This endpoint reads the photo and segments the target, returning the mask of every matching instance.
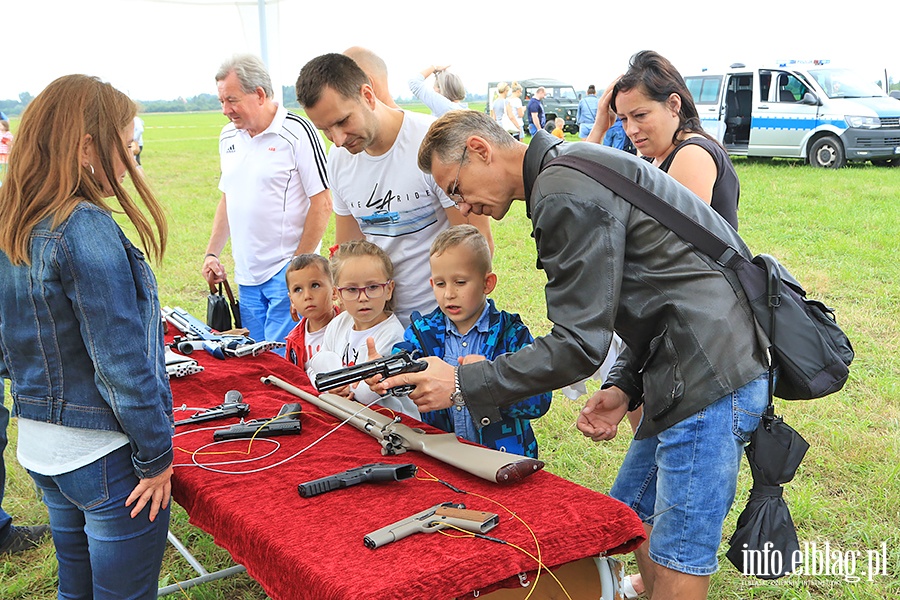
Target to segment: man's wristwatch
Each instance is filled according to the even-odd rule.
[[[450,398],[454,406],[459,407],[464,407],[465,403],[460,387],[458,366],[454,368],[454,379],[455,387],[454,391],[451,395]]]

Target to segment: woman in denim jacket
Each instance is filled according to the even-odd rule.
[[[18,458],[44,493],[59,564],[59,596],[69,598],[154,598],[168,529],[172,466],[172,399],[165,372],[163,333],[155,279],[141,251],[131,244],[113,218],[105,198],[114,196],[156,261],[164,254],[167,230],[161,207],[137,172],[128,150],[133,134],[134,102],[110,85],[82,74],[59,77],[32,101],[23,116],[8,176],[0,192],[0,355],[7,368],[19,429]],[[128,173],[151,218],[146,218],[121,184]]]

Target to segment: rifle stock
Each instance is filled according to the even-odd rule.
[[[333,394],[324,393],[318,396],[310,394],[272,375],[260,378],[264,384],[273,385],[307,401],[335,417],[347,421],[356,428],[380,441],[383,455],[400,454],[408,450],[418,451],[488,481],[500,484],[515,483],[542,469],[544,465],[542,461],[518,455],[463,443],[453,433],[429,434],[420,429],[415,429],[353,401]]]

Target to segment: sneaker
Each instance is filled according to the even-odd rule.
[[[11,526],[9,534],[5,541],[0,545],[0,554],[12,554],[21,552],[32,549],[38,546],[45,535],[51,531],[49,525],[36,525],[34,526]]]

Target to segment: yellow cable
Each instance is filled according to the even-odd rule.
[[[498,501],[473,492],[459,490],[463,493],[477,497],[492,503],[500,507],[521,523],[531,535],[535,545],[537,557],[522,548],[510,542],[504,540],[504,543],[513,547],[519,550],[535,561],[538,565],[537,573],[531,589],[524,600],[528,600],[536,588],[540,579],[542,569],[546,570],[557,583],[568,599],[572,600],[566,589],[555,575],[546,566],[542,561],[542,555],[539,543],[535,533],[531,527],[520,517],[514,512]],[[418,467],[416,478],[425,481],[432,481],[444,484],[444,482],[423,468]],[[418,477],[418,472],[423,472],[431,478],[426,478]],[[474,538],[476,535],[466,531]],[[453,537],[466,537],[464,536],[450,536]],[[449,527],[455,527],[447,523]],[[449,535],[442,531],[445,535]]]

